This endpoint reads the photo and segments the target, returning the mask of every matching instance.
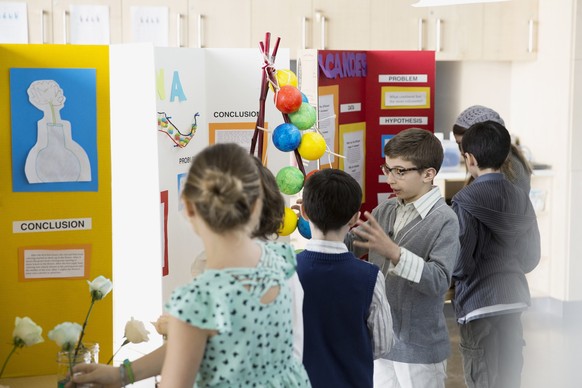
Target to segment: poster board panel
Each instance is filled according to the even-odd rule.
[[[45,337],[57,324],[67,321],[82,323],[89,307],[90,297],[86,281],[101,275],[112,278],[110,123],[109,54],[107,46],[35,45],[0,45],[0,112],[10,128],[20,128],[14,133],[8,130],[0,132],[0,212],[1,216],[0,233],[3,248],[0,253],[0,330],[5,335],[11,333],[15,318],[28,316],[43,328],[44,343],[27,348],[11,360],[3,377],[55,374],[57,345]],[[94,72],[94,97],[87,99],[87,109],[92,109],[95,116],[95,130],[93,134],[94,155],[92,177],[99,184],[90,191],[54,191],[50,193],[31,190],[18,192],[13,185],[13,170],[21,174],[25,166],[24,161],[12,159],[13,135],[36,139],[37,123],[25,121],[19,126],[21,115],[13,116],[11,110],[14,93],[27,93],[21,88],[10,89],[10,69],[47,69],[51,71],[78,69]],[[85,246],[91,246],[83,276],[72,278],[48,278],[25,282],[19,276],[19,249],[36,246]],[[112,355],[112,297],[107,297],[94,307],[86,335],[87,341],[100,343],[102,354]],[[14,233],[13,226],[15,221],[39,220],[66,220],[71,219],[90,220],[90,227],[69,230],[37,231],[26,233]],[[9,336],[0,340],[0,355],[7,355],[11,347]],[[68,71],[72,81],[82,80],[74,72]],[[45,183],[30,183],[26,181],[21,185],[45,185]],[[76,135],[75,127],[82,124],[73,123],[73,140]],[[65,94],[72,106],[75,98]],[[61,111],[63,120],[71,120]]]

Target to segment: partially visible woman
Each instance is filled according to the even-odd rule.
[[[469,107],[459,114],[453,126],[453,132],[456,142],[461,150],[461,143],[464,133],[474,124],[489,121],[495,122],[505,126],[504,121],[497,112],[487,107],[479,105],[474,105]],[[532,169],[529,163],[525,158],[520,150],[516,145],[512,144],[510,152],[508,157],[500,170],[509,181],[529,193],[531,185],[531,179]],[[471,176],[466,183],[470,183],[473,179]]]

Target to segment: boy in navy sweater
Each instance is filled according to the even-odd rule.
[[[304,291],[303,315],[304,323],[304,350],[303,361],[313,388],[342,387],[373,388],[373,360],[387,353],[392,346],[393,334],[391,314],[385,293],[384,277],[377,266],[358,259],[348,250],[343,241],[350,228],[359,218],[362,195],[361,188],[355,179],[343,171],[335,169],[324,169],[308,178],[303,189],[302,216],[309,221],[313,238],[307,242],[306,249],[297,255],[297,272]]]
[[[523,363],[522,348],[524,344],[521,315],[530,303],[529,289],[525,274],[534,269],[540,260],[540,237],[535,213],[527,193],[504,178],[500,170],[510,151],[510,135],[503,125],[492,121],[472,125],[463,136],[461,146],[467,168],[475,180],[456,194],[452,201],[452,207],[459,219],[460,225],[461,254],[453,273],[455,284],[455,296],[453,301],[460,329],[460,345],[464,365],[467,387],[520,388],[521,372]]]

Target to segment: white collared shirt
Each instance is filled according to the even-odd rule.
[[[424,219],[432,208],[441,197],[438,187],[434,186],[431,190],[415,201],[407,204],[399,199],[396,211],[396,216],[394,226],[394,239],[402,229],[419,216]],[[395,267],[390,261],[388,272],[389,274],[398,276],[419,284],[425,263],[424,259],[411,252],[401,246],[400,251],[400,260]],[[398,244],[398,241],[394,241]]]

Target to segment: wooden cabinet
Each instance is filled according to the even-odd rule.
[[[483,27],[483,60],[534,60],[537,56],[538,8],[538,0],[513,0],[507,2],[484,4],[484,17],[486,21]]]
[[[435,50],[437,60],[512,60],[535,59],[537,46],[537,28],[538,0],[513,0],[508,2],[420,8],[410,6],[411,2],[407,0],[371,0],[371,49],[400,50]]]
[[[282,37],[281,45],[291,49],[291,58],[296,58],[299,49],[380,50],[435,50],[437,60],[531,60],[537,57],[538,0],[514,0],[506,2],[433,7],[412,7],[412,0],[165,0],[27,0],[30,43],[67,43],[67,13],[72,4],[107,5],[109,9],[111,36],[110,43],[133,42],[131,12],[132,7],[168,7],[168,46],[181,47],[254,48],[263,40],[266,32],[271,32],[273,37]]]
[[[291,58],[297,58],[297,50],[312,48],[312,42],[314,22],[312,12],[312,5],[311,0],[300,1],[292,0],[279,0],[275,2],[271,0],[252,0],[251,7],[251,47],[258,46],[259,42],[264,40],[266,32],[270,32],[273,38],[281,37],[280,47],[290,48],[290,54]]]
[[[372,17],[370,10],[370,0],[313,0],[313,34],[312,47],[316,49],[366,50],[370,48],[370,40],[371,36],[370,21]]]
[[[188,13],[188,47],[239,48],[257,47],[258,42],[251,42],[251,0],[189,0]]]
[[[427,44],[428,49],[436,51],[436,60],[477,60],[481,58],[482,54],[482,38],[483,34],[482,29],[484,21],[482,5],[478,4],[469,4],[461,6],[447,6],[428,8],[428,13],[427,17],[429,21]]]
[[[381,0],[372,0],[371,8],[373,17],[370,22],[371,26],[371,48],[389,50],[435,50],[437,60],[448,60],[479,59],[481,55],[482,23],[483,25],[482,6],[478,4],[473,4],[461,6],[447,6],[424,8],[412,7],[408,0],[397,0],[388,2]]]
[[[427,41],[428,15],[426,8],[417,8],[410,6],[411,2],[404,0],[395,0],[391,1],[379,0],[371,0],[371,16],[370,23],[371,35],[370,48],[381,50],[423,50],[428,49]]]

